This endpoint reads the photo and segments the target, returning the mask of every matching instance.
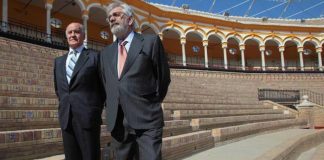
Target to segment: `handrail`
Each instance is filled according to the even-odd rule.
[[[308,99],[307,100],[316,104],[321,105],[319,106],[324,106],[324,94],[320,93],[319,93],[305,89],[301,89],[303,90],[300,90],[300,97],[305,96],[303,95],[307,95],[308,97]]]

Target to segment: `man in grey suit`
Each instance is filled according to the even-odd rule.
[[[117,160],[133,159],[134,158],[144,160],[157,160],[161,159],[162,136],[162,129],[164,125],[163,112],[161,107],[161,103],[166,95],[170,81],[170,71],[160,38],[156,35],[142,35],[134,32],[134,20],[132,8],[126,4],[117,2],[109,5],[107,9],[108,20],[112,32],[118,39],[110,45],[104,48],[100,56],[102,76],[104,85],[106,92],[106,108],[108,129],[111,133],[113,140],[112,146],[115,150]]]
[[[84,48],[83,43],[85,36],[84,27],[79,23],[72,23],[67,26],[66,31],[67,40],[69,45],[69,53],[55,59],[54,74],[54,78],[55,92],[58,98],[59,102],[58,112],[59,116],[59,120],[62,131],[64,150],[66,160],[96,160],[100,159],[100,135],[101,115],[103,107],[105,95],[100,72],[99,55],[93,51]]]

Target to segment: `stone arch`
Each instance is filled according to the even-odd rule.
[[[196,29],[193,27],[189,27],[191,28],[186,29],[184,37],[185,36],[186,37],[188,33],[193,32],[198,34],[202,39],[202,40],[206,40],[205,32],[202,30],[198,28]]]
[[[184,33],[183,29],[176,25],[172,25],[174,26],[166,26],[162,27],[161,32],[162,33],[166,30],[172,30],[179,34],[180,37],[184,37]]]
[[[259,36],[254,34],[249,34],[251,35],[246,35],[248,36],[244,37],[243,41],[244,45],[246,41],[252,39],[250,40],[254,40],[260,45],[258,46],[264,45],[264,43],[263,39]]]
[[[210,39],[208,38],[213,35],[217,37],[221,40],[224,41],[225,39],[225,35],[221,32],[211,32],[207,33],[206,39]]]
[[[140,24],[139,29],[142,29],[143,26],[146,25],[150,27],[152,30],[153,28],[153,30],[157,35],[159,33],[159,29],[157,28],[155,24],[150,23],[146,21],[145,21]]]
[[[273,36],[269,35],[270,36],[266,36],[263,41],[264,41],[264,44],[266,44],[266,42],[271,40],[272,41],[276,42],[278,45],[278,46],[282,46],[283,44],[282,43],[282,39],[281,38],[277,36]]]
[[[316,38],[312,37],[308,37],[306,38],[302,41],[302,45],[303,47],[305,43],[308,42],[312,43],[314,46],[319,46],[320,45],[320,41]]]
[[[227,35],[225,41],[226,39],[226,42],[231,38],[235,39],[238,43],[238,44],[242,44],[243,43],[243,39],[239,34],[235,33],[231,33]]]
[[[301,40],[297,37],[288,37],[284,39],[283,44],[284,45],[285,45],[287,41],[291,41],[295,43],[297,46],[297,47],[302,46],[301,44]]]

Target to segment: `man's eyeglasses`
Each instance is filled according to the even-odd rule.
[[[111,17],[115,17],[115,18],[119,17],[120,18],[124,16],[126,14],[122,12],[115,12],[110,15],[108,15],[108,18],[106,20],[109,22],[111,18]]]

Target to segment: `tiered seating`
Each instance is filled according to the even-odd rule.
[[[305,125],[304,121],[296,120],[296,114],[285,114],[283,109],[278,109],[269,104],[265,105],[257,100],[257,88],[267,88],[269,82],[273,85],[291,87],[298,86],[310,89],[324,85],[324,76],[316,75],[305,75],[313,78],[304,77],[297,74],[286,75],[276,74],[254,74],[198,71],[188,70],[171,70],[172,81],[166,98],[163,104],[165,122],[162,151],[163,159],[176,159],[211,147],[220,142],[266,131],[294,126]],[[61,132],[59,128],[57,110],[58,101],[54,93],[53,82],[53,59],[59,55],[63,55],[65,51],[51,49],[26,43],[0,38],[0,74],[0,159],[26,159],[41,158],[63,153],[62,146]],[[112,139],[103,124],[102,129],[102,147]],[[296,77],[303,80],[296,81]],[[315,83],[310,83],[313,79]]]

